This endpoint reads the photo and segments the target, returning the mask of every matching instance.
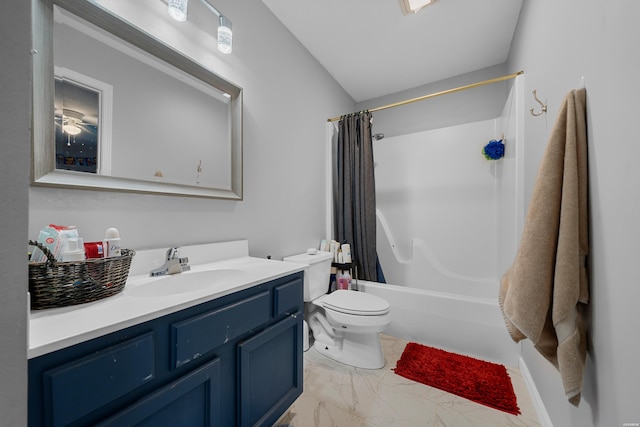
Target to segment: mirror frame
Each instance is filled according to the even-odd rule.
[[[239,200],[243,199],[243,89],[221,77],[169,46],[99,6],[86,0],[34,0],[32,16],[33,34],[33,93],[31,186],[50,186],[70,188],[129,192]],[[54,4],[111,34],[217,89],[230,95],[231,175],[231,188],[213,188],[82,173],[56,169],[55,156],[54,91],[53,19]]]

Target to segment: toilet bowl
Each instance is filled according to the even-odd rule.
[[[319,352],[337,361],[356,367],[371,369],[378,369],[384,367],[385,363],[380,340],[378,334],[387,328],[391,321],[389,303],[385,300],[376,296],[355,291],[338,290],[332,293],[322,296],[311,302],[317,308],[311,311],[309,318],[309,326],[313,332],[314,340],[314,348]]]
[[[316,351],[341,363],[368,369],[381,369],[385,364],[379,334],[391,323],[390,307],[387,301],[377,296],[356,291],[340,290],[328,293],[332,254],[325,252],[315,254],[302,254],[283,258],[284,261],[306,264],[304,279],[305,319],[313,337],[313,346]]]

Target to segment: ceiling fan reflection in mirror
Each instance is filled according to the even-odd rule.
[[[82,132],[82,128],[78,125],[86,124],[82,122],[84,115],[81,113],[73,110],[67,109],[63,109],[62,124],[63,133],[64,132],[70,135],[76,135]]]
[[[58,113],[55,117],[55,123],[57,128],[56,132],[58,136],[56,137],[57,153],[67,156],[80,154],[84,155],[88,152],[94,152],[97,148],[97,124],[91,123],[91,119],[87,120],[85,114],[73,109],[66,108],[62,108],[62,114]],[[68,150],[77,144],[73,153]],[[63,149],[63,146],[68,147]]]

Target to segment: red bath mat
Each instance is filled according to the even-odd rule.
[[[408,343],[394,371],[398,375],[448,392],[481,404],[516,415],[520,414],[512,384],[505,367],[501,365],[472,358],[415,343]]]

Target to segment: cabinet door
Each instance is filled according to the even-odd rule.
[[[99,351],[48,370],[43,373],[42,378],[44,403],[42,411],[42,423],[46,426],[56,427],[83,423],[82,419],[112,401],[127,394],[152,381],[156,377],[155,366],[156,353],[153,333],[150,332]]]
[[[272,426],[284,412],[302,392],[303,371],[302,360],[302,314],[298,312],[239,344],[238,348],[239,368],[239,425],[243,427],[248,426]]]
[[[178,426],[201,427],[221,427],[220,418],[220,359],[215,359],[210,362],[162,388],[120,412],[96,425],[102,427],[118,427],[125,426],[148,427],[174,427]]]

